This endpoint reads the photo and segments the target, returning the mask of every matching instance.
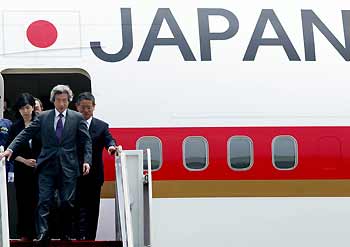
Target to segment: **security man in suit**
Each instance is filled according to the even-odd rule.
[[[98,222],[100,202],[101,187],[104,181],[103,150],[105,147],[109,154],[113,154],[117,151],[116,143],[109,131],[109,127],[107,123],[94,117],[93,114],[95,107],[95,97],[89,92],[84,92],[78,96],[76,105],[78,110],[83,116],[87,123],[92,141],[92,167],[88,175],[78,179],[77,197],[78,217],[77,228],[77,238],[84,240],[95,240]]]
[[[38,190],[38,201],[36,213],[36,228],[38,236],[39,246],[47,247],[50,241],[48,225],[49,208],[52,203],[54,194],[57,188],[61,202],[62,220],[61,240],[69,240],[71,232],[73,204],[75,198],[76,182],[81,170],[78,155],[78,147],[83,147],[83,175],[87,175],[90,171],[91,157],[91,139],[83,116],[79,113],[68,109],[69,104],[73,98],[73,94],[70,88],[65,85],[57,85],[51,90],[50,100],[54,103],[55,109],[42,112],[28,127],[21,131],[17,137],[12,142],[6,151],[0,154],[0,158],[6,157],[10,158],[13,152],[17,150],[21,144],[29,141],[34,136],[39,134],[42,144],[41,151],[37,160]]]

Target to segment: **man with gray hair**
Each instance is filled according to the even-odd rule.
[[[83,148],[83,175],[89,174],[92,153],[91,140],[84,118],[80,113],[68,109],[69,104],[73,98],[73,94],[70,88],[65,85],[57,85],[51,90],[50,100],[54,103],[55,109],[42,112],[36,119],[15,138],[6,151],[0,154],[0,159],[4,157],[10,158],[13,152],[17,150],[21,144],[27,142],[35,135],[39,135],[42,142],[42,148],[39,156],[37,160],[38,185],[39,195],[36,216],[36,223],[39,245],[42,247],[48,247],[50,240],[48,222],[49,210],[52,203],[55,190],[57,190],[61,203],[62,221],[61,240],[69,240],[71,232],[73,204],[75,194],[77,177],[80,175],[80,168],[78,156],[78,149]]]

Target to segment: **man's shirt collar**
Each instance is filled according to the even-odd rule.
[[[90,118],[86,120],[88,126],[88,130],[91,124],[92,118],[92,115]]]
[[[60,113],[55,107],[55,117],[57,118]],[[67,113],[67,109],[63,111],[62,114],[65,119]]]

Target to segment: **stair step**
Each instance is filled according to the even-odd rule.
[[[50,243],[50,247],[122,247],[122,242],[120,241],[77,241],[79,240],[68,241],[52,240]],[[10,242],[10,246],[13,247],[37,247],[37,242],[27,241],[11,240]]]

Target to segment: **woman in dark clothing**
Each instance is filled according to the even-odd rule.
[[[27,143],[22,145],[18,151],[12,155],[12,159],[14,159],[14,168],[15,180],[16,194],[18,213],[18,219],[17,230],[21,240],[32,240],[35,235],[35,226],[34,219],[36,204],[36,188],[37,184],[34,172],[36,164],[36,160],[40,152],[41,147],[40,140],[33,138]],[[18,98],[16,104],[16,109],[20,115],[20,116],[11,127],[9,134],[9,140],[8,144],[25,128],[33,121],[36,116],[34,111],[35,103],[34,97],[27,93],[23,93]]]

